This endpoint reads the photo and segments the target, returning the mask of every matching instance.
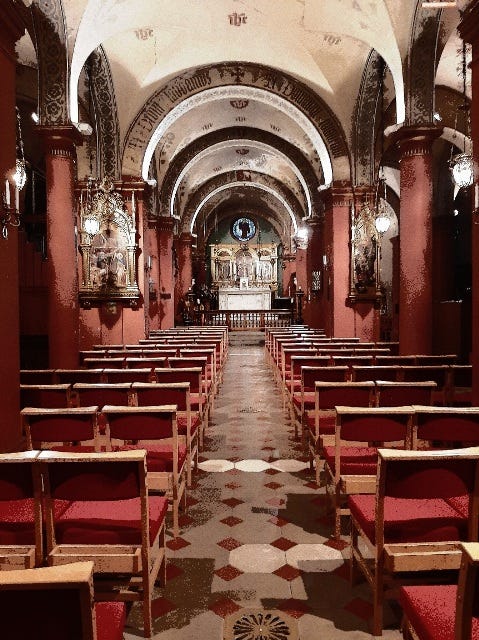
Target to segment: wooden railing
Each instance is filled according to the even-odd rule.
[[[291,325],[292,321],[292,312],[288,310],[249,310],[245,311],[237,310],[215,310],[213,311],[197,311],[195,319],[195,324],[203,326],[228,326],[229,329],[234,331],[247,330],[261,330],[267,327],[286,327]]]

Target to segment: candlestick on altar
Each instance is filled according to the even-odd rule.
[[[10,197],[10,187],[8,179],[5,182],[5,202],[7,206],[10,206],[11,202]]]

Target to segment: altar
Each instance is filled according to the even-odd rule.
[[[262,288],[242,289],[230,287],[232,288],[222,288],[218,290],[218,298],[219,310],[271,310],[271,292],[270,288]]]

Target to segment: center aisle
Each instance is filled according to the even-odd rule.
[[[153,605],[155,637],[162,640],[219,640],[237,637],[232,628],[235,621],[241,619],[242,630],[253,627],[258,618],[254,610],[278,609],[282,620],[270,624],[288,624],[290,635],[264,635],[270,639],[333,640],[347,637],[356,640],[370,638],[366,619],[371,615],[370,592],[364,585],[350,589],[345,558],[349,552],[347,542],[332,540],[332,518],[327,514],[324,490],[317,488],[281,405],[281,399],[264,358],[264,347],[245,336],[230,347],[223,380],[206,435],[200,466],[188,495],[188,511],[180,517],[181,537],[167,540],[168,566],[166,587],[158,590]],[[398,640],[401,636],[398,631],[384,631],[384,639]],[[130,624],[139,624],[138,610],[130,613]],[[385,622],[398,621],[386,613]],[[124,633],[127,639],[139,637]]]

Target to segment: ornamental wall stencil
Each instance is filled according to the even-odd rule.
[[[39,125],[48,126],[69,124],[68,95],[68,59],[65,18],[61,0],[34,0],[31,6],[35,33],[37,56],[39,67]]]
[[[99,142],[100,155],[100,161],[99,165],[100,177],[120,178],[120,154],[119,143],[120,139],[116,100],[113,81],[111,75],[109,62],[101,45],[90,55],[90,83],[97,127],[97,134]]]
[[[229,23],[230,25],[238,27],[244,24],[246,24],[247,20],[247,17],[245,13],[239,13],[235,12],[233,13],[228,15]]]
[[[246,108],[249,104],[249,100],[241,99],[237,99],[235,100],[231,100],[230,103],[231,106],[236,109],[242,109]]]
[[[349,153],[344,132],[334,114],[319,96],[313,92],[310,88],[284,73],[251,63],[244,63],[240,65],[224,63],[220,65],[200,68],[178,76],[156,91],[145,103],[132,123],[126,136],[122,164],[122,172],[127,175],[138,175],[142,173],[142,161],[147,148],[151,144],[153,148],[159,140],[154,139],[154,135],[160,127],[171,125],[174,121],[188,110],[213,99],[227,98],[231,102],[235,100],[249,100],[250,96],[281,110],[297,120],[300,115],[305,119],[300,126],[311,129],[311,135],[319,135],[322,146],[326,145],[327,153],[331,159],[335,168],[334,179],[350,179]],[[176,112],[169,122],[168,117],[174,108]],[[241,82],[241,86],[231,86],[231,84]],[[161,139],[161,130],[158,134]]]

